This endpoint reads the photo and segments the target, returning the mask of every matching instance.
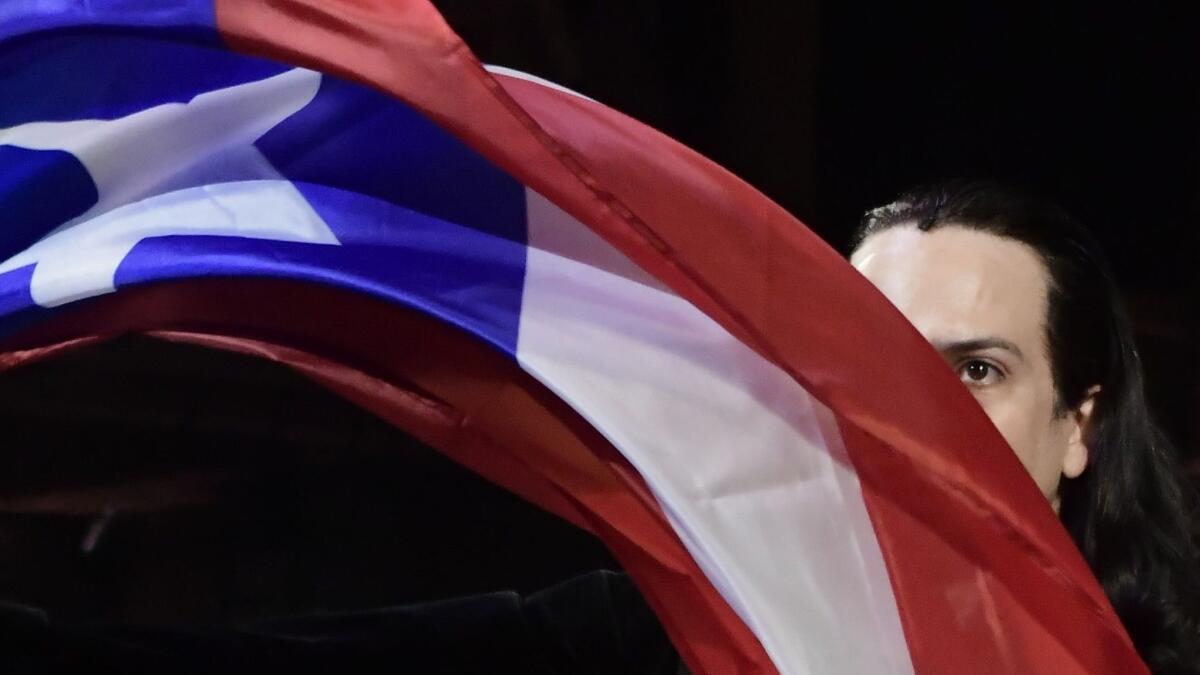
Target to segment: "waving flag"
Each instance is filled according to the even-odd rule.
[[[285,362],[439,448],[456,460],[601,537],[631,573],[695,673],[1134,673],[1146,671],[1081,557],[982,411],[916,332],[832,250],[765,197],[687,148],[590,99],[520,73],[482,66],[426,2],[356,0],[15,2],[0,5],[0,323],[6,368],[131,330],[252,353]]]

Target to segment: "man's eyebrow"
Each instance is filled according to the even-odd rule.
[[[944,354],[956,355],[991,349],[1001,349],[1009,352],[1024,360],[1024,355],[1017,345],[1006,339],[994,337],[985,337],[962,340],[934,341],[933,346]]]

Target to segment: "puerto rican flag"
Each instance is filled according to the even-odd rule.
[[[760,193],[685,147],[594,100],[525,74],[481,65],[429,4],[419,0],[56,0],[5,0],[0,18],[0,368],[11,368],[81,344],[133,331],[247,352],[286,363],[424,440],[463,464],[602,538],[634,578],[693,672],[710,674],[1146,673],[1101,589],[1056,518],[982,411],[918,333],[834,251]]]

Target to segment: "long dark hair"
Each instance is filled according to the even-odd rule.
[[[958,181],[910,191],[890,204],[868,211],[850,245],[853,251],[871,234],[903,224],[927,231],[950,223],[1023,242],[1037,251],[1049,273],[1047,336],[1059,415],[1075,409],[1099,386],[1085,439],[1089,452],[1089,466],[1079,477],[1062,481],[1060,517],[1092,568],[1142,656],[1156,675],[1200,673],[1200,591],[1197,546],[1190,532],[1195,499],[1183,475],[1175,450],[1153,419],[1145,395],[1142,370],[1130,322],[1108,264],[1091,234],[1056,205],[1014,188],[983,181]]]

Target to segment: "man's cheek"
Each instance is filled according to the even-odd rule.
[[[1020,410],[1014,406],[1010,398],[984,394],[977,397],[988,416],[1027,470],[1032,470],[1034,458],[1021,422]]]

